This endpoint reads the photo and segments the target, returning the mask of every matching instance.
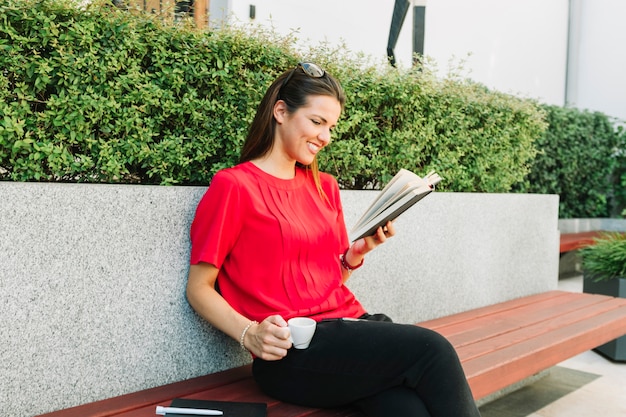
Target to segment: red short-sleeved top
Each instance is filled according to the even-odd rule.
[[[214,177],[210,186],[198,205],[191,229],[191,264],[206,262],[214,265],[219,269],[218,284],[222,295],[234,309],[249,319],[260,321],[273,314],[278,314],[287,319],[297,316],[308,316],[318,320],[326,318],[357,317],[366,312],[349,289],[343,284],[339,256],[349,245],[340,198],[339,187],[333,176],[320,173],[321,183],[329,201],[324,201],[319,194],[311,173],[302,168],[296,168],[295,178],[288,180],[280,179],[266,173],[249,161],[233,167],[219,171]]]

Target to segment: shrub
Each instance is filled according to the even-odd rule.
[[[612,232],[614,233],[607,233],[600,237],[595,239],[593,245],[587,246],[579,250],[582,259],[584,271],[595,281],[604,281],[616,278],[626,278],[626,233]]]
[[[441,189],[453,191],[505,192],[528,173],[536,151],[533,144],[544,132],[543,111],[533,102],[486,90],[483,86],[454,79],[437,80],[425,68],[402,70],[372,65],[342,48],[317,47],[303,53],[292,50],[293,38],[247,29],[196,30],[192,27],[163,23],[153,17],[120,10],[103,1],[82,8],[60,0],[17,0],[0,4],[0,98],[0,179],[19,181],[127,182],[150,184],[207,184],[218,169],[235,164],[256,106],[267,87],[280,72],[292,68],[304,55],[318,61],[342,81],[348,96],[347,108],[336,131],[333,144],[320,156],[321,168],[337,176],[343,188],[375,188],[386,182],[401,166],[422,173],[435,168],[444,179]]]
[[[66,6],[61,1],[25,1],[2,5],[0,13],[6,17],[0,29],[1,66],[0,93],[4,101],[0,106],[0,164],[3,178],[20,181],[42,180],[51,181],[171,183],[204,183],[217,169],[236,162],[238,149],[254,110],[249,103],[258,101],[267,83],[278,74],[274,69],[289,66],[283,45],[270,46],[260,38],[248,36],[236,31],[203,33],[184,27],[166,25],[148,16],[130,14],[117,8],[95,5],[83,10]]]
[[[540,152],[534,161],[531,171],[524,182],[515,187],[517,191],[559,194],[560,198],[559,218],[578,218],[609,217],[612,211],[610,201],[614,193],[613,178],[617,164],[619,149],[626,149],[620,142],[617,129],[609,117],[602,113],[561,107],[544,105],[549,126],[544,135],[535,143]]]

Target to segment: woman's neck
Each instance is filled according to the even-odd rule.
[[[281,179],[286,179],[286,180],[295,178],[295,162],[285,161],[279,164],[270,157],[263,157],[261,158],[254,159],[250,161],[260,169],[268,174]]]

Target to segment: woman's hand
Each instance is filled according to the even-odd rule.
[[[345,260],[350,264],[354,265],[359,263],[365,254],[371,251],[391,237],[395,235],[395,229],[392,221],[388,221],[384,227],[379,227],[373,235],[359,239],[352,246],[348,252],[354,257]]]
[[[286,356],[288,350],[292,345],[290,338],[290,332],[286,322],[280,315],[274,315],[268,317],[260,323],[254,325],[246,332],[243,342],[245,347],[256,356],[266,361],[279,360]]]
[[[362,263],[365,254],[371,251],[391,237],[395,235],[395,229],[391,220],[383,227],[379,227],[372,236],[365,237],[355,241],[345,254],[345,262],[350,266],[358,267]],[[344,267],[342,274],[343,282],[346,282],[352,272],[349,268],[347,271]]]

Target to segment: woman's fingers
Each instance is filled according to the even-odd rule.
[[[292,346],[289,329],[286,322],[281,316],[275,315],[267,318],[257,325],[254,331],[254,348],[253,353],[257,356],[265,360],[276,360],[281,359],[286,356],[288,349]]]

